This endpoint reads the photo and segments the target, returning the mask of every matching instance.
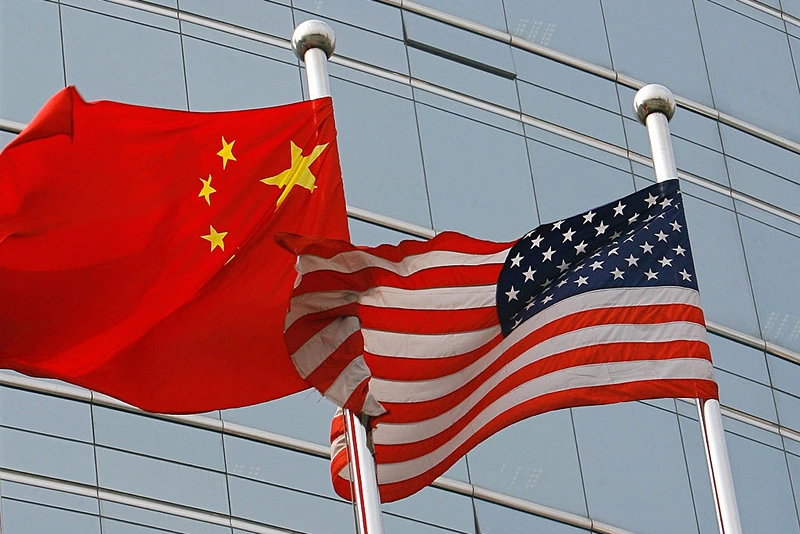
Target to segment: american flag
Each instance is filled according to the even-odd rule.
[[[427,242],[406,241],[397,245],[362,248],[336,241],[287,238],[285,243],[298,254],[299,279],[286,322],[286,340],[292,358],[306,380],[339,405],[371,415],[379,487],[383,503],[413,494],[443,473],[466,452],[497,431],[524,418],[555,409],[663,397],[717,398],[717,394],[678,183],[672,179],[573,217],[540,226],[514,243],[493,243],[446,232]],[[341,421],[335,417],[332,430],[332,476],[338,494],[351,497]]]

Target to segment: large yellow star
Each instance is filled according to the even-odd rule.
[[[216,154],[223,158],[223,169],[225,169],[227,164],[228,160],[236,161],[236,159],[232,152],[232,150],[235,140],[230,143],[227,143],[223,135],[222,140],[222,149]]]
[[[280,206],[293,187],[298,185],[307,189],[312,192],[316,189],[315,182],[316,178],[308,168],[329,144],[317,145],[308,156],[302,156],[302,150],[294,142],[290,141],[291,163],[291,167],[278,175],[270,178],[265,178],[260,181],[268,185],[274,185],[284,189],[277,201],[277,206]]]
[[[204,197],[209,206],[210,204],[210,195],[217,191],[210,185],[212,178],[210,174],[208,180],[200,179],[203,184],[201,191],[198,195],[198,197]]]
[[[224,244],[223,240],[228,232],[217,232],[212,225],[210,228],[210,234],[201,236],[204,239],[208,240],[211,244],[211,252],[217,247],[224,251]]]

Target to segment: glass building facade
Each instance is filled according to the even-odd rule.
[[[337,32],[337,53],[329,65],[352,238],[358,244],[378,244],[454,230],[489,239],[512,240],[536,226],[621,197],[654,181],[646,130],[636,121],[630,102],[644,83],[662,83],[678,96],[679,108],[670,125],[722,403],[727,443],[745,533],[800,533],[800,180],[800,0],[403,0],[0,0],[0,144],[6,144],[50,96],[66,84],[75,84],[85,97],[200,111],[265,107],[304,99],[305,72],[288,45],[295,24],[311,18],[326,20]],[[0,375],[0,523],[3,534],[148,534],[337,533],[354,531],[353,509],[331,489],[327,456],[332,405],[310,391],[267,404],[188,417],[156,416],[132,410],[110,398],[64,384],[2,371]],[[694,402],[669,399],[553,412],[514,425],[475,448],[438,481],[415,496],[383,507],[386,533],[715,533],[717,524]]]

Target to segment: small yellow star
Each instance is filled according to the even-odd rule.
[[[212,178],[210,174],[208,180],[200,179],[203,184],[201,191],[198,195],[198,197],[204,197],[210,207],[210,195],[217,191],[210,185]]]
[[[210,234],[201,236],[201,238],[208,240],[211,244],[211,252],[217,247],[224,251],[224,244],[223,240],[228,232],[217,232],[212,225],[210,228]]]
[[[230,143],[227,143],[223,135],[222,140],[222,149],[216,154],[223,158],[223,169],[225,169],[228,161],[231,160],[236,161],[236,159],[232,152],[232,150],[235,140]]]
[[[296,185],[303,187],[313,192],[316,187],[315,182],[316,178],[309,169],[310,166],[325,149],[329,145],[325,144],[316,146],[308,156],[303,156],[301,148],[297,146],[294,142],[290,141],[291,167],[278,175],[269,178],[265,178],[260,181],[268,185],[273,185],[277,186],[283,190],[277,201],[277,206],[280,206],[293,187]]]

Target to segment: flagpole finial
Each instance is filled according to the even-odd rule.
[[[676,103],[673,93],[667,88],[662,85],[656,84],[650,84],[643,87],[637,92],[633,101],[633,106],[637,116],[642,124],[646,124],[647,116],[653,113],[661,113],[665,115],[668,121],[673,117],[676,107]]]
[[[318,48],[325,52],[328,59],[332,56],[335,48],[335,37],[333,29],[323,21],[317,20],[308,20],[298,25],[293,33],[291,45],[295,53],[301,61],[305,61],[305,53],[310,49]]]

